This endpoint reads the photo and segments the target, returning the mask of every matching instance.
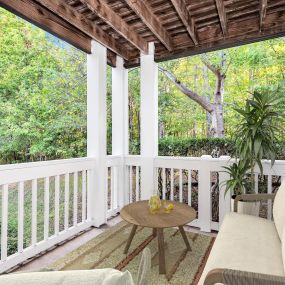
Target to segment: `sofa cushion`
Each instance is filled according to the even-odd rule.
[[[285,182],[282,182],[282,183],[277,192],[276,195],[273,205],[273,214],[275,225],[279,235],[280,239],[282,238],[282,235],[285,224]]]
[[[273,222],[268,220],[253,216],[234,213],[230,213],[226,215],[212,249],[204,270],[198,285],[202,285],[207,274],[211,270],[217,268],[226,268],[238,270],[283,276],[285,276],[283,267],[281,251],[281,243],[277,232]]]
[[[134,285],[133,280],[131,275],[128,271],[124,272],[119,271],[114,269],[96,269],[94,270],[85,270],[65,271],[43,272],[22,273],[16,274],[9,274],[0,276],[0,284],[11,285],[39,285],[37,284],[46,285],[108,285]]]

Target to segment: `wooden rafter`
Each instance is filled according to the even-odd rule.
[[[127,60],[129,56],[127,50],[122,47],[124,46],[119,45],[113,37],[109,35],[99,27],[97,26],[91,21],[87,19],[82,19],[82,17],[75,9],[65,3],[67,2],[63,0],[35,0],[44,6],[54,13],[58,15],[66,21],[67,21],[95,40],[99,42],[103,45],[107,47],[114,52],[122,57]]]
[[[141,51],[147,53],[148,49],[148,45],[147,41],[140,36],[133,27],[129,25],[105,3],[101,0],[79,0],[86,5],[91,11],[95,13],[109,25],[117,32],[128,41]]]
[[[91,51],[91,38],[86,35],[82,33],[77,29],[68,23],[59,18],[48,10],[41,6],[31,0],[19,0],[15,1],[7,0],[0,0],[0,6],[1,6],[40,27],[53,34],[77,47],[82,50],[88,53],[92,52]]]
[[[261,0],[260,7],[260,30],[262,30],[265,17],[266,17],[267,6],[267,2],[269,1],[265,0]]]
[[[144,23],[155,35],[163,44],[169,51],[173,51],[173,46],[171,40],[171,39],[166,29],[164,28],[159,20],[148,5],[144,1],[138,0],[126,0],[126,1],[129,6],[141,19]]]
[[[198,42],[195,30],[194,22],[189,13],[186,6],[184,1],[182,0],[171,0],[171,1],[177,12],[181,20],[186,28],[189,35],[195,45],[198,45]]]
[[[224,36],[227,36],[228,32],[227,25],[227,19],[224,4],[223,0],[216,0],[216,5],[219,17],[222,30]]]

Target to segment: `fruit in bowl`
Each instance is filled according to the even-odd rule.
[[[151,214],[155,214],[160,210],[161,206],[161,201],[158,195],[154,195],[150,197],[149,202],[149,210]]]
[[[164,204],[164,210],[166,213],[170,213],[174,208],[174,207],[173,203],[166,204],[168,203],[166,201]]]

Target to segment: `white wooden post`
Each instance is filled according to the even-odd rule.
[[[148,199],[154,191],[154,159],[158,154],[158,68],[157,63],[154,62],[154,43],[149,43],[149,54],[141,54],[141,129],[141,154],[142,158],[141,177],[141,199]]]
[[[222,171],[223,172],[219,172],[219,178],[220,186],[219,184],[220,189],[219,194],[219,226],[221,225],[226,214],[230,212],[231,210],[231,193],[229,193],[229,192],[225,194],[225,189],[226,187],[225,182],[230,179],[230,175],[229,174]],[[230,156],[221,156],[220,159],[224,161],[224,165],[222,166],[226,166],[228,165],[230,160]]]
[[[211,175],[210,168],[207,167],[208,162],[206,161],[212,158],[212,157],[208,155],[204,155],[200,157],[202,158],[201,162],[202,163],[202,167],[199,171],[199,183],[198,204],[198,217],[201,231],[208,232],[212,231],[211,230],[211,221],[212,213],[211,215],[212,210],[211,195]],[[203,164],[203,160],[206,160]]]
[[[121,164],[115,172],[113,177],[116,183],[114,188],[118,195],[113,195],[113,197],[117,197],[118,199],[117,203],[119,208],[123,207],[127,201],[125,201],[124,191],[127,191],[125,177],[124,156],[129,153],[128,118],[128,70],[124,68],[123,63],[123,59],[117,56],[116,67],[112,68],[112,154],[122,156]]]
[[[97,227],[105,223],[106,221],[107,199],[106,178],[106,78],[107,74],[106,70],[107,66],[107,55],[106,48],[95,41],[91,41],[91,54],[87,55],[87,156],[96,159],[94,169],[89,172],[88,195],[88,218],[92,220],[95,226]]]

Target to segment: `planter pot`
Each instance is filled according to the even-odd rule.
[[[241,214],[253,215],[254,216],[259,216],[260,208],[260,202],[251,201],[245,202],[247,201],[238,201],[238,207],[237,212]],[[234,197],[235,199],[234,195],[231,200],[231,208],[233,212],[234,210]]]

